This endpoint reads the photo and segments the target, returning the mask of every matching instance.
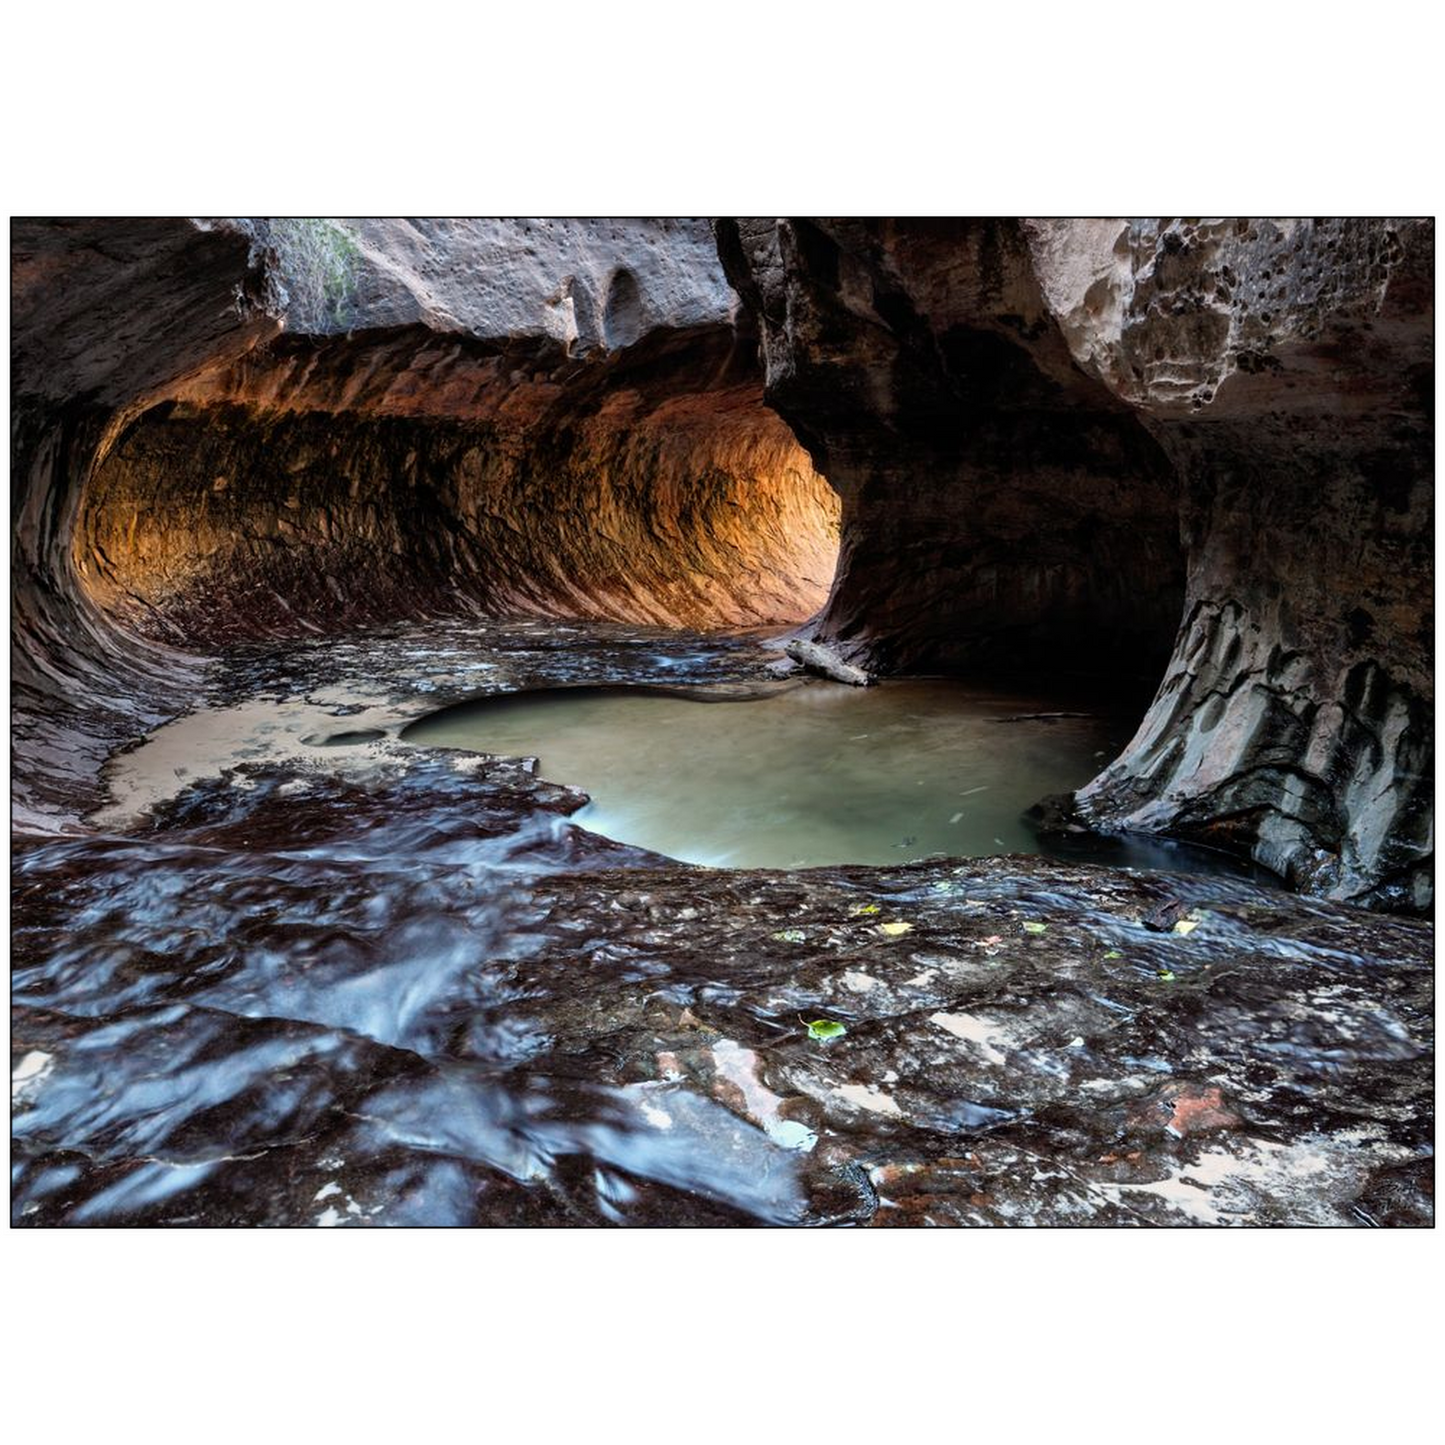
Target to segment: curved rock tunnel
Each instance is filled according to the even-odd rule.
[[[13,237],[13,780],[20,857],[23,1090],[111,1040],[108,1123],[60,1102],[19,1116],[27,1160],[15,1208],[36,1221],[172,1220],[171,1191],[190,1188],[208,1222],[310,1221],[326,1199],[369,1199],[399,1222],[872,1220],[892,1190],[896,1222],[1181,1220],[1166,1189],[1197,1127],[1260,1185],[1224,1177],[1206,1204],[1268,1220],[1428,1217],[1428,927],[1336,905],[1415,914],[1430,909],[1433,801],[1431,225],[1423,222],[737,221],[716,222],[24,221]],[[297,678],[317,692],[327,651],[406,618],[495,639],[497,618],[532,620],[539,638],[575,619],[653,629],[790,631],[873,673],[1095,678],[1155,695],[1124,752],[1072,798],[1060,827],[1170,835],[1256,859],[1313,901],[1167,881],[1223,920],[1180,939],[1145,922],[1165,886],[1117,870],[1008,859],[779,873],[694,870],[556,824],[579,798],[504,759],[482,774],[383,757],[375,779],[247,764],[238,789],[192,785],[127,836],[98,833],[106,761],[188,710],[217,658],[264,691],[288,649],[310,650]],[[846,1019],[852,1055],[767,1053],[801,1006]],[[223,1120],[155,1099],[188,1049],[217,1068]],[[633,1090],[670,1109],[685,1164],[617,1129]],[[1307,1192],[1247,1122],[1329,1161]],[[542,645],[517,672],[523,686],[555,685]],[[1394,964],[1340,987],[1343,956]],[[1057,1155],[1085,1185],[1077,1197],[1036,1162]],[[919,1062],[921,1015],[950,1052]],[[550,849],[522,882],[513,858]],[[923,951],[882,956],[914,929]],[[362,711],[333,689],[327,715]],[[807,1167],[775,1162],[804,1140]],[[1170,1082],[1138,1077],[1160,1054]]]
[[[1430,901],[1430,227],[1425,223],[718,222],[695,223],[389,223],[33,222],[15,234],[18,790],[43,812],[138,720],[165,713],[152,680],[175,666],[156,645],[202,654],[246,637],[324,632],[360,621],[449,612],[609,619],[704,628],[791,622],[876,672],[1088,673],[1165,679],[1130,749],[1079,795],[1075,817],[1091,828],[1160,831],[1252,855],[1302,889],[1388,906],[1420,908]],[[57,711],[78,725],[74,761],[43,742]]]
[[[438,222],[429,261],[460,294],[461,315],[438,313],[437,276],[397,269],[421,234],[382,223],[340,299],[306,271],[316,241],[265,223],[203,229],[189,223],[59,223],[22,225],[16,235],[16,621],[18,792],[34,818],[73,815],[95,799],[89,780],[101,753],[165,715],[177,665],[250,639],[314,636],[368,622],[453,614],[598,619],[665,627],[740,628],[805,621],[825,600],[837,557],[838,498],[764,398],[754,358],[737,340],[709,226],[625,225],[609,239],[578,225],[538,223],[540,257],[521,230],[479,222],[459,238]],[[489,279],[471,291],[451,273],[483,256]],[[69,722],[68,748],[53,747],[57,722]],[[626,263],[640,267],[652,290],[644,297]]]
[[[74,566],[90,598],[141,631],[202,648],[229,637],[465,608],[496,614],[591,618],[681,627],[734,627],[803,620],[825,599],[837,549],[837,498],[745,376],[732,379],[715,335],[651,356],[632,353],[585,384],[491,382],[461,416],[424,397],[419,406],[348,402],[343,393],[357,368],[378,365],[357,343],[343,342],[318,357],[308,345],[307,376],[295,390],[269,376],[214,377],[143,413],[116,438],[90,476],[76,519]],[[273,342],[260,365],[286,368],[289,349]],[[259,405],[246,388],[266,388]]]

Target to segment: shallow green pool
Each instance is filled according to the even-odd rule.
[[[819,681],[746,701],[704,701],[633,688],[563,689],[494,698],[448,709],[411,725],[402,736],[416,744],[538,757],[543,777],[584,789],[593,799],[575,821],[595,831],[690,862],[719,866],[788,867],[850,862],[884,864],[936,854],[961,855],[1040,851],[1021,814],[1044,795],[1074,789],[1090,779],[1128,738],[1117,723],[1095,715],[1015,720],[1019,714],[1058,710],[1059,703],[932,680],[892,682],[864,690]]]

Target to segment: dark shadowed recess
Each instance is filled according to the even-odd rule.
[[[1095,831],[1167,833],[1252,857],[1302,891],[1389,909],[1428,909],[1432,893],[1433,744],[1433,410],[1433,223],[1419,220],[762,220],[718,222],[722,262],[758,327],[766,394],[843,497],[841,562],[829,600],[809,631],[854,664],[886,670],[936,667],[1151,673],[1155,697],[1128,749],[1077,795],[1076,822]]]

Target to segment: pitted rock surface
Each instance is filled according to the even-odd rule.
[[[432,332],[511,344],[531,340],[580,354],[626,348],[654,329],[680,330],[728,324],[737,302],[720,266],[709,222],[701,219],[443,218],[346,218],[294,221],[255,218],[201,223],[249,237],[269,277],[274,303],[293,332],[316,335],[420,325]]]

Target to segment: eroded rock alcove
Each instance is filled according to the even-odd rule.
[[[844,497],[843,563],[814,633],[868,665],[1128,665],[1163,669],[1155,701],[1130,747],[1076,801],[1089,827],[1166,831],[1250,854],[1303,890],[1387,907],[1422,908],[1432,899],[1432,223],[1413,221],[766,222],[720,222],[720,254],[761,327],[769,396]]]
[[[803,620],[817,608],[830,582],[836,550],[836,499],[733,356],[725,330],[632,350],[621,363],[565,364],[554,372],[521,371],[513,359],[467,352],[433,362],[416,352],[435,341],[407,335],[388,343],[267,344],[233,369],[191,382],[127,427],[94,470],[77,518],[76,567],[92,597],[139,628],[200,645],[220,636],[470,607],[493,613],[607,618],[674,626],[741,626]],[[419,395],[390,395],[391,369],[413,382],[417,367],[433,373]],[[368,390],[354,395],[359,370]]]
[[[751,347],[741,345],[707,223],[216,223],[174,223],[35,223],[17,233],[19,651],[22,721],[32,687],[38,709],[75,710],[92,663],[137,680],[119,711],[152,694],[143,679],[158,643],[201,654],[244,638],[302,636],[363,622],[455,613],[603,619],[675,627],[740,627],[805,621],[825,599],[837,556],[837,496],[763,397]],[[48,764],[21,776],[39,794],[48,790]],[[61,294],[75,311],[57,318]]]

